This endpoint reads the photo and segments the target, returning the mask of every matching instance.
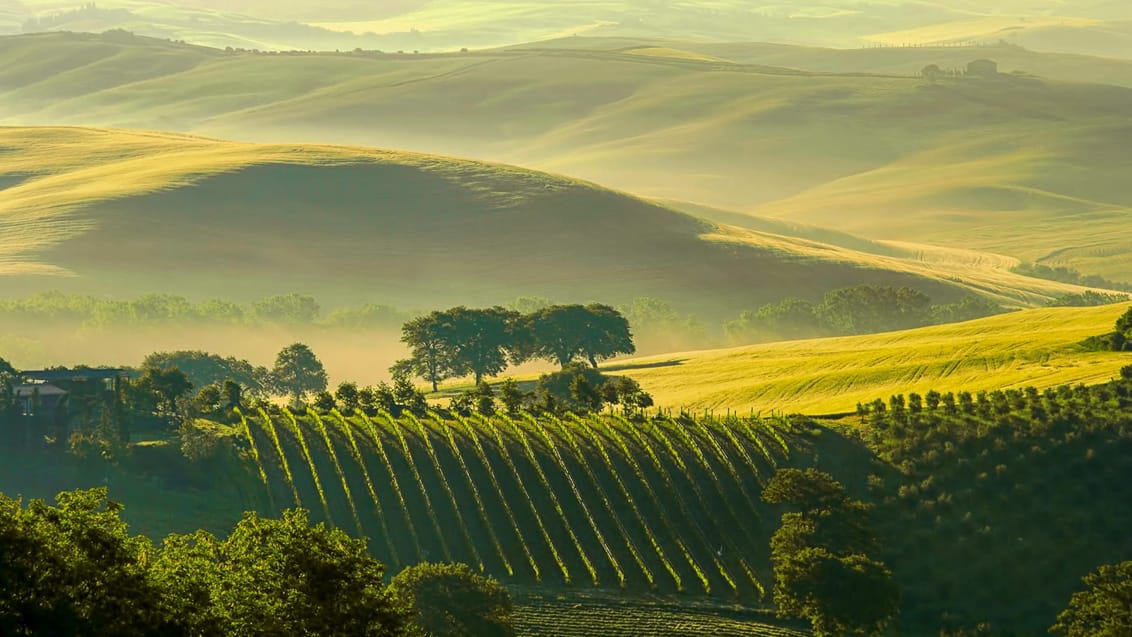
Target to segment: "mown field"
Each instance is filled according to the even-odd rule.
[[[873,335],[783,342],[729,349],[651,357],[612,366],[613,373],[630,375],[663,406],[696,411],[831,414],[854,412],[856,404],[898,393],[957,390],[975,391],[1036,386],[1042,388],[1065,384],[1103,382],[1119,375],[1120,368],[1132,362],[1127,354],[1083,351],[1078,344],[1089,336],[1107,333],[1127,307],[1123,304],[1096,308],[1058,308],[1027,310],[964,323]]]
[[[264,55],[236,54],[153,41],[109,42],[97,36],[50,34],[0,39],[0,122],[11,124],[84,124],[170,129],[252,140],[358,143],[503,161],[587,179],[643,196],[688,201],[852,232],[874,239],[899,240],[977,250],[1070,267],[1118,280],[1131,278],[1128,212],[1132,199],[1125,180],[1130,129],[1124,116],[1132,104],[1132,89],[1012,75],[942,80],[934,86],[907,70],[869,61],[861,66],[881,76],[844,72],[829,61],[802,70],[729,61],[728,52],[631,42],[612,50],[608,40],[571,39],[539,46],[442,55],[380,54]],[[937,63],[946,68],[988,55],[989,51],[946,49],[916,51],[916,64]],[[1086,65],[1103,75],[1114,63],[1065,58],[1054,77],[1103,79],[1075,70]],[[806,61],[770,57],[765,62],[781,64]],[[1003,72],[1024,64],[1004,59]],[[844,52],[846,61],[868,52]]]

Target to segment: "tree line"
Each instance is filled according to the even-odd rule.
[[[914,288],[904,287],[864,285],[833,290],[825,294],[821,302],[815,303],[799,298],[789,298],[741,314],[738,320],[726,323],[725,330],[733,341],[767,340],[774,338],[796,339],[829,336],[864,334],[916,328],[936,324],[966,321],[1002,313],[1003,308],[981,297],[968,296],[953,304],[934,304],[929,296]]]

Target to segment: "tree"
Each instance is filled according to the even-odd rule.
[[[921,72],[921,75],[933,85],[937,82],[939,78],[943,76],[943,71],[937,64],[931,64],[924,67]]]
[[[533,357],[552,361],[564,367],[582,354],[589,332],[588,326],[590,315],[583,305],[554,305],[536,311],[528,315],[525,319],[531,338]]]
[[[321,310],[315,299],[309,296],[292,293],[291,294],[268,297],[255,302],[252,307],[254,315],[258,320],[266,322],[287,325],[309,325],[317,320]]]
[[[382,581],[384,566],[368,554],[364,540],[352,539],[342,531],[320,524],[311,526],[305,510],[288,510],[279,520],[262,518],[249,511],[226,538],[219,539],[204,531],[166,538],[152,567],[153,577],[167,592],[169,613],[196,629],[190,634],[223,634],[236,636],[295,635],[392,637],[401,633],[405,619]]]
[[[19,374],[15,368],[6,360],[0,357],[0,412],[8,408],[12,403],[14,399],[14,386],[19,379]]]
[[[461,306],[444,312],[445,321],[441,330],[444,347],[451,367],[457,375],[472,374],[477,385],[487,376],[494,376],[506,369],[508,362],[519,363],[525,356],[524,348],[514,336],[520,328],[519,323],[520,316],[517,312],[500,307],[481,309],[471,309]]]
[[[249,390],[254,394],[262,394],[267,388],[269,372],[266,368],[253,366],[250,362],[232,357],[224,357],[202,351],[171,351],[151,353],[144,360],[141,367],[170,368],[175,367],[183,371],[196,388],[212,384],[220,384],[227,380],[233,380]]]
[[[129,536],[120,514],[122,506],[108,500],[106,488],[58,494],[55,507],[35,499],[26,505],[0,494],[0,635],[43,635],[136,636],[180,633],[160,612],[162,591],[148,579],[142,558],[152,548],[144,538]]]
[[[1050,632],[1063,633],[1070,637],[1124,637],[1132,634],[1132,560],[1116,564],[1102,566],[1082,579],[1087,589],[1072,594],[1068,607],[1058,617]]]
[[[278,393],[292,396],[295,402],[299,402],[307,393],[325,391],[328,385],[328,377],[322,363],[306,344],[296,343],[283,348],[278,354],[271,374],[273,386]]]
[[[622,354],[633,354],[636,350],[628,321],[616,310],[608,305],[598,304],[590,304],[585,308],[589,315],[588,321],[586,326],[588,337],[583,346],[581,353],[590,363],[593,368],[597,369],[599,360],[604,360]]]
[[[606,305],[592,304],[588,306],[576,305],[557,305],[544,308],[527,316],[524,320],[530,339],[530,354],[534,357],[553,361],[564,367],[579,357],[587,359],[593,366],[597,367],[597,360],[635,351],[628,321],[615,309]]]
[[[133,384],[135,391],[153,399],[153,404],[158,415],[164,418],[172,418],[177,412],[177,400],[186,395],[193,389],[193,385],[186,375],[177,367],[163,368],[147,367]]]
[[[513,637],[515,633],[512,624],[512,603],[508,592],[496,579],[479,576],[464,564],[432,564],[426,563],[406,568],[391,580],[391,589],[398,602],[408,613],[412,623],[407,633],[412,637]]]
[[[500,384],[498,393],[501,401],[509,417],[515,417],[522,411],[523,403],[526,397],[519,385],[514,379],[508,378]]]
[[[1112,340],[1114,349],[1118,351],[1126,351],[1132,348],[1132,308],[1129,308],[1115,323]]]
[[[774,591],[774,598],[780,612],[788,616],[809,619],[815,637],[840,637],[848,635],[877,635],[883,632],[898,609],[899,594],[891,573],[884,565],[859,554],[837,556],[822,548],[808,547],[786,556],[774,555],[776,580]]]
[[[359,389],[355,383],[347,382],[341,382],[335,392],[335,397],[338,403],[347,414],[351,414],[359,408],[360,402]]]
[[[419,377],[430,383],[434,392],[438,391],[438,383],[453,375],[452,361],[453,357],[452,344],[448,334],[451,328],[447,325],[448,315],[437,310],[425,316],[416,318],[403,325],[401,341],[411,348],[411,357],[395,364],[391,371],[396,376],[403,373]]]
[[[869,505],[849,497],[844,487],[828,474],[812,469],[781,469],[764,487],[763,498],[768,503],[789,505],[800,510],[783,514],[780,527],[771,538],[771,550],[775,576],[774,599],[780,615],[808,619],[817,637],[848,635],[875,635],[883,631],[899,608],[899,593],[888,568],[866,555],[877,546],[875,533],[868,523]]]

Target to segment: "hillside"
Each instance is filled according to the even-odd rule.
[[[657,296],[710,321],[790,295],[811,294],[855,284],[912,285],[942,303],[970,293],[984,293],[1008,302],[1033,303],[1073,287],[960,264],[934,271],[931,264],[862,253],[809,241],[715,224],[590,184],[499,165],[360,148],[239,144],[170,134],[86,129],[10,129],[0,129],[0,144],[6,149],[0,207],[7,221],[0,257],[4,294],[13,295],[48,288],[118,296],[161,291],[188,296],[242,298],[297,291],[312,294],[328,305],[378,302],[404,307],[502,303],[524,294],[560,300],[626,302],[638,296]]]
[[[430,51],[503,45],[584,34],[624,37],[659,37],[714,41],[758,40],[827,46],[856,47],[878,43],[915,44],[1005,40],[1033,48],[1128,57],[1132,52],[1126,6],[1113,0],[1058,2],[1054,0],[1014,0],[989,6],[967,0],[865,3],[848,0],[781,3],[768,0],[688,0],[677,3],[658,3],[645,0],[577,0],[567,5],[547,0],[508,2],[495,0],[397,0],[375,4],[346,0],[319,3],[200,0],[109,0],[74,11],[74,5],[58,0],[23,0],[28,12],[39,14],[41,21],[32,28],[99,31],[109,28],[130,28],[142,34],[201,43],[275,49],[350,49],[360,40],[379,43],[383,48]]]
[[[932,86],[920,77],[821,73],[684,56],[655,47],[643,56],[639,44],[623,50],[593,50],[552,46],[445,55],[379,54],[274,55],[234,54],[143,39],[122,44],[96,36],[50,34],[0,39],[0,123],[105,125],[180,130],[245,140],[364,144],[494,160],[575,176],[643,196],[688,201],[845,231],[875,239],[893,239],[990,252],[1123,280],[1132,278],[1132,224],[1124,223],[1132,200],[1126,181],[1132,89],[1108,85],[1077,84],[1005,74],[989,78],[945,78]],[[961,49],[939,49],[941,67],[955,63]],[[984,55],[983,49],[967,49],[968,61]]]
[[[359,414],[246,410],[194,423],[215,438],[206,455],[192,463],[183,458],[176,436],[135,444],[118,466],[69,458],[58,450],[23,454],[0,463],[0,491],[50,497],[53,488],[109,483],[113,499],[124,503],[131,526],[154,537],[201,528],[222,532],[247,508],[270,516],[301,503],[316,519],[368,538],[372,552],[393,569],[422,560],[462,560],[501,579],[513,589],[520,609],[518,623],[529,634],[618,636],[640,633],[642,625],[669,634],[697,634],[715,618],[714,635],[798,635],[771,622],[763,607],[770,576],[768,542],[781,510],[761,502],[762,487],[777,468],[815,466],[830,472],[854,494],[875,504],[881,552],[904,592],[898,634],[925,635],[988,623],[998,631],[1035,635],[1049,625],[1085,572],[1127,553],[1128,458],[1130,385],[1127,381],[1100,385],[900,397],[842,427],[827,427],[806,418],[656,417],[630,420],[610,414],[582,418]],[[642,622],[634,633],[628,616]]]
[[[856,404],[897,393],[957,390],[975,391],[1033,386],[1044,388],[1064,384],[1104,382],[1118,375],[1121,368],[1132,363],[1128,355],[1082,351],[1077,345],[1087,337],[1108,332],[1126,305],[1093,308],[1066,308],[1027,310],[970,322],[874,335],[795,341],[711,351],[682,353],[646,358],[617,365],[612,369],[636,379],[661,405],[695,411],[830,414],[854,412]]]

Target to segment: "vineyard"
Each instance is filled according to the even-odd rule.
[[[339,411],[295,413],[241,413],[239,427],[270,507],[276,511],[296,506],[310,508],[313,517],[369,539],[371,551],[394,571],[422,561],[462,561],[511,585],[666,594],[680,593],[754,605],[766,600],[770,579],[768,542],[778,519],[760,500],[761,487],[790,453],[789,426],[776,421],[732,418],[681,419],[660,417],[637,423],[612,414],[581,417],[459,417],[344,414]]]

